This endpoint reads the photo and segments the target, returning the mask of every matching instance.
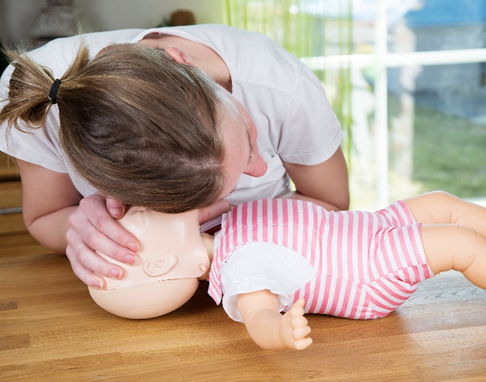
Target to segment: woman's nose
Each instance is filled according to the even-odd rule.
[[[250,176],[255,177],[260,177],[264,175],[266,173],[267,169],[267,164],[263,158],[257,150],[254,151],[251,161],[247,164],[243,173]]]

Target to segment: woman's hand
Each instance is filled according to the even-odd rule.
[[[136,238],[121,227],[114,219],[123,217],[124,211],[124,206],[112,200],[107,200],[99,195],[93,195],[83,199],[75,187],[67,173],[59,173],[31,163],[18,159],[17,164],[22,181],[23,201],[23,217],[30,234],[43,245],[54,252],[62,254],[66,253],[71,263],[74,273],[87,285],[102,288],[106,284],[102,276],[119,278],[124,276],[122,268],[103,259],[96,251],[102,252],[108,256],[122,262],[133,264],[136,260],[136,252],[139,248],[139,244]]]
[[[66,252],[74,272],[85,284],[98,288],[104,288],[105,282],[102,276],[118,279],[124,277],[123,268],[104,259],[96,252],[99,252],[120,262],[132,265],[137,261],[137,252],[140,246],[136,237],[124,229],[116,220],[122,218],[125,212],[125,205],[109,198],[105,199],[102,195],[95,194],[81,200],[78,207],[68,220],[69,228],[66,234],[67,247]],[[212,205],[200,210],[199,219],[201,224],[226,212],[231,208],[227,201],[221,200]]]
[[[229,202],[225,200],[220,200],[215,203],[205,208],[199,209],[199,224],[202,225],[201,228],[202,232],[213,234],[219,230],[221,226],[221,215],[227,212],[232,208]]]
[[[93,287],[102,288],[106,285],[103,276],[119,279],[123,277],[123,268],[104,259],[95,252],[99,252],[118,261],[131,265],[135,263],[137,259],[136,253],[140,247],[137,238],[123,228],[115,219],[120,219],[125,214],[125,206],[111,198],[105,199],[102,195],[95,194],[81,200],[78,207],[68,220],[69,228],[66,234],[67,247],[66,252],[74,272],[85,284]]]

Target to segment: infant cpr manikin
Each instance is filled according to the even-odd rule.
[[[125,274],[121,280],[106,278],[106,289],[88,288],[94,301],[102,308],[109,312],[122,317],[134,319],[142,319],[160,316],[168,313],[180,307],[192,297],[198,286],[198,278],[204,274],[209,267],[209,261],[205,247],[200,235],[198,220],[198,209],[179,214],[164,214],[140,207],[131,207],[123,218],[119,221],[122,226],[137,237],[141,245],[136,264],[130,266],[101,254],[105,259],[124,268]]]

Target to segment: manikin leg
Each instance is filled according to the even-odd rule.
[[[424,224],[422,227],[422,241],[427,262],[434,274],[453,269],[462,272],[467,279],[477,286],[486,289],[486,239],[473,229],[464,226],[440,224],[434,225]]]
[[[410,209],[416,221],[425,224],[455,224],[472,228],[486,238],[486,208],[476,204],[468,202],[450,194],[439,191],[429,193],[424,194],[404,200]]]
[[[409,199],[404,201],[409,207],[417,222],[422,222],[422,239],[427,261],[434,274],[453,269],[462,272],[469,281],[486,290],[486,208],[465,201],[443,192],[434,192]]]

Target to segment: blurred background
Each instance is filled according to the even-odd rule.
[[[145,28],[196,23],[222,23],[267,34],[306,63],[318,75],[339,118],[346,137],[343,146],[350,168],[352,208],[379,208],[391,201],[434,189],[441,189],[480,203],[486,202],[486,109],[483,105],[486,93],[486,38],[485,34],[486,0],[173,0],[0,0],[0,38],[3,45],[10,46],[22,45],[31,50],[54,38],[71,35],[81,28],[85,32],[130,28]]]

